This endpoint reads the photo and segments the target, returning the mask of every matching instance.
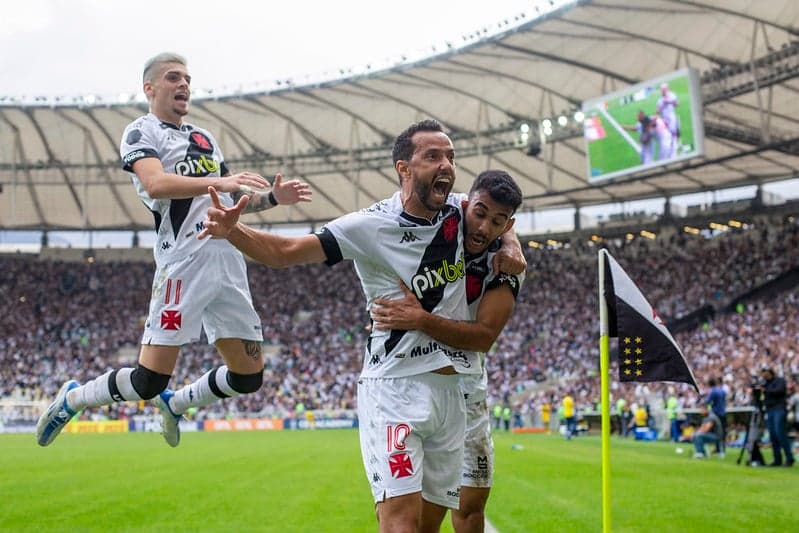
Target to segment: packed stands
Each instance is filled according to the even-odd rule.
[[[779,275],[799,266],[799,226],[793,217],[758,218],[749,226],[714,234],[692,235],[672,229],[651,240],[640,237],[603,242],[667,322],[710,304],[716,315],[699,327],[676,335],[701,386],[712,376],[721,378],[729,391],[729,405],[748,405],[750,375],[764,362],[782,370],[788,378],[799,375],[799,293],[796,288],[741,303],[737,312],[724,312],[735,298]],[[26,406],[14,416],[32,419],[68,377],[81,381],[123,363],[133,365],[149,299],[153,264],[139,261],[80,262],[43,260],[21,255],[0,258],[0,286],[5,297],[0,304],[0,397]],[[313,265],[277,270],[250,264],[250,281],[255,305],[262,318],[267,362],[262,391],[209,406],[195,416],[208,418],[291,415],[297,404],[332,415],[355,407],[355,390],[369,323],[359,282],[350,263],[329,267]],[[594,408],[599,397],[596,256],[597,245],[573,243],[568,246],[528,249],[528,277],[511,320],[488,357],[491,403],[508,402],[524,413],[536,412],[544,402],[554,405],[569,390],[580,408]],[[221,361],[213,348],[200,341],[185,348],[178,363],[172,387],[191,381]],[[667,384],[620,384],[613,380],[612,395],[649,402],[665,393]],[[117,417],[152,411],[151,406],[126,403],[83,416]],[[688,408],[700,398],[686,386],[679,385]]]

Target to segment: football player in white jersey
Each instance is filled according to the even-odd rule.
[[[146,323],[137,367],[112,370],[82,385],[71,379],[63,384],[54,401],[40,417],[37,427],[37,442],[43,446],[49,445],[73,416],[80,410],[124,401],[153,400],[161,410],[164,438],[171,447],[179,444],[179,416],[190,407],[198,407],[225,398],[257,391],[262,386],[261,322],[252,305],[244,259],[241,253],[224,240],[196,240],[210,202],[208,186],[219,189],[222,202],[231,205],[242,195],[251,196],[250,206],[255,210],[310,200],[311,191],[307,184],[277,178],[272,186],[260,175],[248,172],[229,174],[219,146],[210,132],[182,120],[189,110],[191,80],[184,57],[166,52],[154,57],[144,65],[143,90],[149,101],[150,112],[132,122],[124,131],[120,151],[123,168],[128,171],[141,200],[154,216],[157,236],[154,252],[156,266],[149,313]],[[210,371],[195,382],[174,393],[166,389],[182,345],[200,339],[202,327],[226,363]]]
[[[663,83],[660,87],[661,97],[657,99],[656,107],[657,113],[664,121],[671,135],[671,141],[668,147],[668,151],[664,151],[659,157],[659,159],[666,159],[676,156],[679,145],[680,129],[679,118],[675,109],[679,106],[679,100],[674,92],[670,91],[667,83]]]
[[[501,170],[487,170],[478,175],[471,188],[465,214],[466,232],[465,236],[467,297],[470,311],[470,321],[466,322],[447,319],[425,311],[414,293],[403,285],[404,299],[376,299],[371,312],[374,327],[380,329],[420,330],[455,348],[467,348],[475,343],[480,343],[482,375],[466,375],[462,376],[462,387],[467,405],[467,426],[460,496],[460,507],[450,512],[455,533],[475,533],[484,531],[486,504],[493,481],[494,457],[488,408],[486,403],[487,377],[485,366],[485,354],[494,343],[513,312],[516,297],[524,279],[524,274],[515,276],[494,272],[492,259],[499,247],[499,237],[513,227],[515,210],[522,202],[521,190],[510,175]],[[436,508],[430,508],[423,516],[423,530],[436,530],[443,519],[443,513],[436,514]]]
[[[438,121],[426,120],[412,125],[397,137],[391,154],[402,190],[368,208],[333,220],[313,236],[283,237],[259,231],[238,222],[239,213],[248,200],[242,198],[233,209],[219,204],[209,210],[201,237],[208,235],[224,237],[248,256],[269,266],[280,267],[296,264],[325,262],[330,265],[347,258],[354,261],[369,308],[376,297],[402,297],[396,280],[402,279],[415,293],[425,309],[448,318],[468,321],[469,313],[466,297],[461,202],[466,196],[450,194],[455,178],[455,148]],[[375,503],[380,531],[418,531],[423,507],[458,508],[460,475],[465,428],[465,403],[459,384],[459,374],[481,374],[479,358],[474,351],[478,346],[455,349],[419,331],[379,330],[373,328],[364,355],[364,362],[358,388],[358,411],[362,458]],[[518,240],[508,234],[509,271],[522,272],[526,266]]]

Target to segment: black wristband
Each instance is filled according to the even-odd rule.
[[[273,206],[277,206],[278,204],[278,202],[275,197],[273,193],[273,191],[270,191],[268,196],[268,200],[271,204]]]

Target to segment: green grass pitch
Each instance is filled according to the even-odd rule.
[[[132,532],[364,532],[377,531],[368,484],[363,474],[356,430],[323,430],[299,432],[186,433],[179,448],[168,448],[155,433],[63,435],[49,448],[37,447],[34,435],[0,435],[0,531],[27,532],[73,531]],[[799,496],[799,469],[736,466],[737,451],[730,451],[726,459],[693,460],[690,446],[682,445],[686,453],[676,455],[674,444],[613,439],[611,447],[613,532],[795,531]],[[499,532],[601,532],[601,472],[599,436],[582,437],[566,442],[561,436],[495,434],[497,472],[487,515]],[[442,531],[453,531],[447,521]]]
[[[588,114],[598,116],[606,134],[605,138],[588,143],[589,170],[596,177],[640,165],[640,156],[611,123],[600,113],[592,113]],[[689,93],[689,78],[684,76],[669,81],[669,87],[677,96],[679,103],[677,110],[681,128],[680,144],[696,148],[691,117],[691,103]],[[650,116],[656,112],[657,101],[661,94],[657,86],[646,99],[620,106],[618,98],[608,99],[607,112],[621,125],[634,126],[637,122],[638,111],[642,110]],[[627,131],[631,138],[639,143],[639,134],[634,131]]]

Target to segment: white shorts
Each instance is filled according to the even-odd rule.
[[[489,413],[486,400],[482,400],[478,402],[469,402],[466,406],[467,417],[462,478],[461,485],[470,487],[487,488],[493,486],[494,456],[494,449],[491,434]]]
[[[245,261],[242,255],[226,241],[213,239],[196,252],[179,261],[158,266],[154,278],[149,312],[142,339],[142,344],[178,346],[199,340],[203,327],[210,344],[221,338],[233,338],[259,341],[263,340],[261,322],[253,307],[249,288]]]
[[[358,388],[358,408],[360,443],[365,470],[376,502],[381,502],[388,498],[419,492],[426,501],[456,510],[459,504],[461,471],[465,425],[465,402],[460,391],[458,375],[444,375],[426,373],[402,378],[360,378]]]

